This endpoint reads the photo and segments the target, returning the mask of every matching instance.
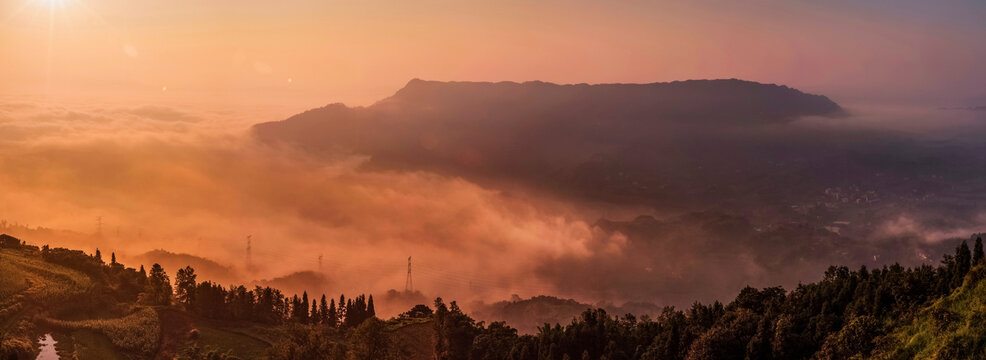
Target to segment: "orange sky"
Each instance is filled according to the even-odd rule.
[[[926,100],[930,103],[951,103],[986,98],[986,71],[982,70],[985,6],[976,2],[933,3],[917,1],[869,2],[865,6],[852,2],[722,1],[682,2],[636,1],[610,2],[586,1],[295,1],[281,2],[245,0],[182,1],[54,0],[52,12],[48,0],[4,0],[0,5],[0,95],[78,99],[82,101],[169,104],[201,103],[210,106],[271,106],[275,117],[332,102],[365,105],[393,93],[412,77],[439,80],[540,80],[565,83],[647,82],[697,78],[738,78],[785,84],[847,100]]]

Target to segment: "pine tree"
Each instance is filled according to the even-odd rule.
[[[330,327],[336,327],[338,324],[338,317],[336,305],[334,299],[332,299],[329,306],[328,311],[327,318],[327,322]]]
[[[354,322],[356,322],[359,316],[353,304],[353,299],[347,299],[345,307],[345,312],[346,316],[342,324],[347,327],[353,325]]]
[[[343,322],[348,314],[346,312],[346,300],[344,294],[341,294],[337,306],[337,319],[340,326]]]
[[[301,315],[300,311],[301,307],[301,301],[295,293],[290,300],[290,317],[295,321],[301,321]]]
[[[972,258],[972,265],[978,265],[982,263],[984,259],[984,252],[983,245],[981,237],[977,237],[974,247]]]
[[[309,309],[309,305],[307,291],[304,291],[302,298],[302,307],[299,311],[300,319],[303,324],[309,324],[309,316],[310,314]]]
[[[99,249],[97,248],[94,256],[97,261],[101,263],[103,263],[103,261],[101,257],[101,253]]]
[[[375,317],[375,309],[372,294],[369,297],[367,307],[367,317],[369,318],[371,317]]]
[[[111,265],[115,265],[117,264],[116,259],[115,252],[112,252],[111,255]]]
[[[320,300],[319,309],[319,316],[320,314],[319,322],[323,324],[328,323],[329,309],[327,299],[325,295],[323,294]]]
[[[319,324],[321,321],[322,316],[321,315],[319,311],[318,303],[318,299],[312,299],[311,308],[311,313],[309,317],[311,325],[312,324]]]
[[[964,240],[956,249],[954,260],[955,264],[951,274],[952,278],[951,287],[956,288],[962,285],[964,277],[971,267],[971,252],[966,242]]]

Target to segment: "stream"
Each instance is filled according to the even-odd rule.
[[[60,358],[56,352],[55,345],[58,341],[55,341],[50,333],[43,336],[39,341],[40,348],[40,352],[36,360],[57,360]]]

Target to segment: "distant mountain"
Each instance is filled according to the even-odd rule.
[[[330,281],[324,274],[313,271],[298,271],[290,274],[268,280],[255,281],[252,285],[267,286],[274,288],[280,289],[289,293],[299,293],[307,292],[312,296],[323,293],[330,286]]]
[[[690,165],[681,176],[667,173],[666,168],[715,154],[715,161],[730,164],[749,162],[751,154],[734,155],[723,151],[736,142],[734,132],[746,133],[806,116],[844,116],[845,110],[825,96],[808,94],[789,87],[738,80],[698,80],[645,84],[560,85],[542,82],[436,82],[415,79],[392,96],[367,107],[348,107],[338,103],[299,114],[282,121],[254,125],[253,134],[264,143],[292,145],[319,154],[353,153],[371,156],[373,168],[427,170],[480,180],[509,180],[602,200],[624,202],[646,201],[669,194],[682,193],[666,188],[677,183],[695,184]],[[704,173],[724,168],[709,162]],[[714,134],[731,133],[719,141]]]
[[[194,268],[196,273],[199,278],[206,278],[224,283],[236,280],[235,272],[229,267],[209,259],[194,255],[182,253],[174,253],[160,249],[156,249],[137,256],[133,259],[149,269],[151,264],[158,263],[170,274],[176,273],[178,269],[190,266]]]
[[[580,303],[575,300],[542,295],[525,299],[515,298],[509,301],[502,301],[490,304],[474,304],[470,310],[473,316],[480,320],[493,321],[503,321],[515,328],[522,334],[532,334],[537,333],[537,328],[546,324],[566,324],[586,310],[594,307],[592,305]]]
[[[588,309],[601,308],[612,314],[619,316],[630,314],[639,317],[644,315],[654,317],[661,313],[662,308],[652,303],[644,302],[631,302],[618,306],[611,303],[601,303],[594,305],[579,302],[573,299],[566,299],[553,296],[540,295],[525,299],[514,295],[510,301],[501,301],[489,304],[479,303],[472,303],[468,311],[479,320],[490,321],[503,321],[523,334],[532,334],[537,333],[537,328],[546,324],[567,324]]]

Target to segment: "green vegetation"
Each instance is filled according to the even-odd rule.
[[[947,359],[986,358],[986,280],[986,266],[975,266],[965,278],[962,286],[947,296],[939,299],[926,308],[921,310],[911,321],[902,322],[886,339],[885,349],[877,352],[872,358],[877,359],[908,359],[912,358],[933,359]]]
[[[66,321],[50,319],[45,319],[47,324],[57,329],[70,330],[87,330],[100,333],[109,338],[113,345],[127,353],[142,357],[149,357],[153,355],[157,348],[161,337],[160,328],[157,312],[153,308],[143,307],[124,317],[113,319],[95,319],[79,321]]]
[[[80,272],[60,266],[46,262],[39,257],[30,256],[21,251],[13,249],[0,249],[0,272],[5,276],[0,277],[0,306],[5,305],[18,299],[28,300],[32,303],[42,305],[50,305],[66,298],[82,294],[91,284],[90,279]],[[22,298],[16,296],[21,294]]]
[[[69,345],[72,350],[71,354],[59,354],[68,358],[85,359],[95,359],[118,360],[126,359],[116,349],[110,339],[106,336],[98,332],[87,330],[76,330],[71,332],[68,338],[60,341],[59,345]]]
[[[270,344],[266,341],[258,338],[238,331],[234,331],[208,326],[200,326],[196,329],[198,332],[198,339],[195,345],[205,349],[229,349],[230,355],[243,359],[255,359],[265,357]]]

